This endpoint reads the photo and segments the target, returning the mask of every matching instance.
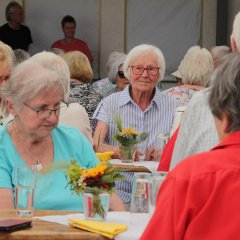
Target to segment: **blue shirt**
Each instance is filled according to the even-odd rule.
[[[161,92],[156,88],[154,96],[149,106],[143,112],[139,107],[132,99],[129,93],[129,85],[123,91],[111,94],[111,95],[103,99],[99,104],[95,112],[94,113],[93,118],[102,121],[107,124],[109,128],[108,133],[104,142],[110,145],[117,145],[117,143],[112,140],[113,136],[117,131],[116,120],[117,116],[121,118],[123,122],[123,127],[128,128],[132,128],[140,132],[146,132],[149,134],[148,141],[148,147],[153,147],[157,134],[162,133],[170,133],[175,113],[175,110],[178,105],[177,101],[172,97],[166,94]]]
[[[149,148],[154,147],[155,140],[156,136],[160,133],[169,133],[171,129],[176,109],[178,104],[176,99],[164,93],[160,92],[158,88],[155,88],[155,93],[153,98],[151,102],[147,108],[143,112],[139,107],[132,99],[129,93],[129,85],[123,91],[111,94],[111,95],[103,99],[99,104],[95,112],[94,113],[93,118],[97,119],[102,121],[108,125],[108,133],[104,142],[111,145],[117,145],[117,143],[112,140],[114,135],[117,131],[116,121],[116,117],[120,117],[123,123],[123,127],[128,128],[132,128],[140,132],[148,132],[148,144],[147,142]],[[128,172],[124,172],[121,174],[125,175],[125,179],[117,181],[116,186],[116,191],[118,195],[125,204],[129,204],[130,203],[132,188],[133,177],[133,173]],[[141,149],[141,144],[139,146]]]
[[[35,191],[34,204],[35,209],[71,210],[82,210],[82,200],[81,196],[76,196],[67,185],[65,174],[65,169],[58,170],[45,174],[38,173]],[[89,168],[96,166],[99,162],[88,140],[76,129],[69,126],[60,125],[54,129],[52,133],[52,139],[54,147],[54,156],[53,165],[63,162],[68,162],[72,159],[75,159],[81,166]],[[26,165],[14,145],[7,130],[7,125],[3,125],[0,130],[0,188],[9,188],[14,190],[13,171],[14,167],[20,165]]]

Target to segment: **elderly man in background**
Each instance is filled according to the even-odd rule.
[[[157,134],[162,133],[170,132],[172,125],[176,107],[177,107],[177,100],[172,97],[160,92],[156,86],[159,80],[163,78],[165,70],[165,62],[163,54],[157,47],[151,45],[143,44],[133,48],[128,54],[123,65],[124,74],[129,80],[129,84],[123,91],[111,94],[111,95],[103,99],[96,110],[93,117],[98,120],[93,139],[95,150],[100,152],[107,151],[115,151],[115,157],[119,157],[119,147],[116,142],[113,141],[113,135],[117,132],[116,117],[120,117],[123,123],[123,127],[128,128],[133,128],[139,132],[147,132],[149,136],[148,138],[147,145],[148,149],[146,153],[146,160],[152,160],[154,152],[154,145]],[[129,204],[131,195],[133,173],[123,173],[126,175],[126,179],[117,182],[117,192],[125,204]],[[144,146],[141,143],[140,148]]]
[[[0,40],[12,47],[13,50],[18,49],[22,49],[28,52],[29,46],[33,41],[32,40],[30,29],[26,26],[22,25],[24,18],[24,11],[22,7],[18,2],[12,1],[7,6],[5,12],[6,19],[8,23],[7,23],[0,27]]]
[[[173,153],[170,169],[172,169],[183,159],[188,156],[198,153],[210,150],[214,146],[219,142],[219,140],[216,129],[214,125],[213,117],[210,111],[207,101],[207,89],[196,94],[191,100],[187,108],[183,117],[178,136]],[[231,47],[233,52],[240,52],[240,11],[235,17],[233,24],[233,29],[231,37]],[[220,50],[224,54],[218,56],[222,56],[228,54],[228,50],[223,52],[221,47]],[[219,58],[220,63],[221,62],[222,58]],[[217,67],[219,63],[214,66]]]

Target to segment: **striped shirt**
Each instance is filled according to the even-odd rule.
[[[157,88],[153,99],[148,107],[143,112],[140,108],[131,98],[129,92],[129,85],[123,91],[112,94],[101,101],[93,115],[94,119],[100,120],[107,124],[109,128],[105,143],[111,145],[117,145],[117,143],[112,140],[113,136],[117,131],[116,122],[116,118],[119,117],[122,119],[124,128],[132,128],[140,132],[146,132],[149,134],[148,141],[148,147],[153,147],[156,136],[159,133],[169,133],[171,129],[177,105],[177,101],[172,97],[164,93],[160,92]]]
[[[169,133],[171,129],[175,113],[175,110],[178,105],[177,101],[172,97],[166,94],[161,92],[156,88],[154,96],[149,106],[143,111],[139,107],[131,98],[129,92],[129,85],[123,91],[112,94],[101,101],[93,115],[93,119],[101,120],[109,126],[108,133],[105,140],[105,143],[111,145],[119,145],[113,141],[113,135],[117,132],[116,119],[119,116],[122,120],[124,128],[132,128],[140,132],[147,132],[149,136],[148,137],[148,146],[149,148],[154,146],[155,139],[158,133]],[[116,192],[125,204],[129,204],[130,203],[132,188],[133,177],[133,173],[129,172],[124,172],[123,175],[125,175],[125,179],[117,181],[116,186]]]

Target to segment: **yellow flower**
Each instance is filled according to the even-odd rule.
[[[133,129],[123,128],[122,130],[122,134],[125,135],[138,135],[138,132],[137,131]]]

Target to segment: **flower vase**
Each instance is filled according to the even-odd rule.
[[[136,151],[136,145],[129,145],[127,146],[121,145],[119,146],[120,154],[120,158],[122,162],[129,163],[134,162]]]
[[[83,205],[84,215],[86,220],[103,221],[105,221],[108,211],[109,207],[109,203],[110,195],[109,193],[104,193],[94,194],[96,193],[83,192]]]

